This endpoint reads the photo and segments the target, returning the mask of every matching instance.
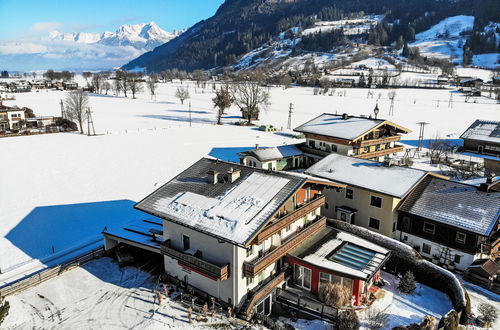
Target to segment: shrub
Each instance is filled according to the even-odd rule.
[[[337,321],[337,327],[338,329],[347,330],[355,330],[359,329],[360,325],[359,320],[356,313],[352,310],[346,310],[348,311],[339,312],[339,313]]]
[[[341,307],[345,306],[350,302],[351,298],[351,294],[347,288],[347,287],[334,283],[328,283],[328,284],[321,286],[319,292],[319,299],[327,305],[334,307]]]
[[[411,271],[407,271],[401,279],[397,288],[401,292],[405,294],[409,294],[413,293],[416,288],[416,284],[415,277]]]
[[[478,312],[480,313],[484,320],[487,327],[491,326],[491,325],[497,318],[498,317],[498,313],[494,306],[491,305],[486,303],[481,303],[478,308]]]
[[[368,311],[367,318],[367,327],[371,330],[376,330],[380,329],[385,328],[389,319],[389,314],[383,312],[383,311],[371,309]]]
[[[1,324],[8,314],[10,307],[10,306],[9,302],[4,300],[4,299],[0,294],[0,324]]]

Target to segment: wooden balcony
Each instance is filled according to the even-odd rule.
[[[267,239],[289,225],[294,222],[320,207],[324,205],[325,201],[325,196],[319,195],[309,201],[303,204],[296,209],[281,217],[275,219],[266,227],[258,234],[254,240],[254,244],[260,244]]]
[[[214,264],[190,254],[188,254],[172,247],[170,240],[165,240],[161,245],[161,253],[170,257],[177,260],[179,264],[190,268],[197,272],[201,273],[213,279],[225,280],[229,278],[229,264],[223,265],[218,265]]]
[[[243,264],[243,270],[244,276],[250,277],[254,277],[270,265],[274,263],[283,256],[303,242],[307,239],[313,236],[326,227],[326,217],[318,217],[317,219],[309,223],[298,232],[285,239],[281,245],[267,251],[263,255]]]
[[[285,281],[285,273],[281,272],[255,288],[248,294],[247,299],[239,311],[242,318],[249,320],[252,316],[254,312],[254,307],[264,298],[271,292],[281,283]]]
[[[398,145],[393,148],[385,149],[361,154],[355,155],[355,157],[365,159],[369,159],[393,154],[398,152],[402,152],[405,148],[402,146]]]
[[[375,145],[383,144],[400,141],[401,137],[400,135],[394,135],[396,136],[391,136],[380,138],[360,141],[354,144],[354,146],[359,147],[363,147]]]
[[[303,152],[317,155],[325,157],[332,153],[330,150],[330,152],[326,151],[320,149],[312,148],[306,145],[304,145],[300,147]]]

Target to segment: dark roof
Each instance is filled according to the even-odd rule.
[[[491,276],[496,275],[494,274],[500,273],[500,265],[490,259],[478,259],[473,262],[469,267],[470,268],[478,268],[478,267],[482,269]]]
[[[307,177],[301,177],[287,174],[283,172],[274,172],[208,158],[202,158],[164,185],[135,205],[137,209],[235,244],[244,245],[263,227],[272,216],[291,195],[307,181]],[[218,184],[209,184],[207,172],[214,171],[220,173]],[[228,182],[227,173],[231,170],[236,171],[241,171],[240,178],[233,183]],[[223,200],[230,198],[232,204],[226,205],[220,205]],[[242,212],[242,206],[249,205],[247,211],[251,208],[252,212]],[[253,216],[245,220],[245,216],[253,213]],[[230,206],[234,206],[234,214],[231,210]],[[184,207],[184,210],[178,210],[177,207]],[[181,200],[182,205],[177,204]]]
[[[496,143],[500,143],[500,122],[496,121],[476,120],[459,138],[465,139],[469,139],[474,140],[491,142]]]
[[[409,195],[399,208],[399,210],[414,215],[485,236],[490,236],[500,216],[500,193],[496,192],[483,192],[474,186],[442,179],[431,176],[427,176]]]

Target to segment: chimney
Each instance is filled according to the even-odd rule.
[[[494,173],[491,173],[487,176],[486,181],[486,182],[481,183],[478,189],[480,190],[478,191],[489,192],[491,187],[494,183]]]
[[[208,174],[208,182],[211,184],[217,184],[218,182],[219,172],[218,172],[214,170],[209,170],[207,174]]]
[[[346,113],[343,113],[342,116],[342,120],[347,120],[349,117],[350,116]]]
[[[228,179],[229,183],[234,183],[240,176],[241,172],[240,170],[234,169],[231,167],[228,171]]]
[[[259,144],[256,144],[255,146],[255,150],[259,150]]]

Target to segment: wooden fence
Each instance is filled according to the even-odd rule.
[[[92,260],[103,256],[105,251],[103,247],[102,247],[79,256],[54,267],[48,268],[24,278],[23,278],[0,287],[0,296],[4,297],[24,290],[37,285],[43,282],[59,275],[64,272],[80,266]]]

